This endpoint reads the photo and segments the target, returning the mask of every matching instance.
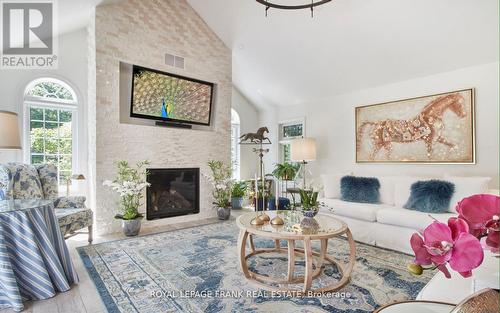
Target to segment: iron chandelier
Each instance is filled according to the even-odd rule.
[[[333,0],[319,0],[317,1],[311,0],[311,2],[306,4],[306,3],[298,5],[288,5],[273,3],[272,1],[262,0],[255,0],[259,3],[265,6],[265,14],[267,18],[267,13],[270,8],[287,10],[291,10],[310,9],[312,18],[314,15],[314,8],[332,1]]]

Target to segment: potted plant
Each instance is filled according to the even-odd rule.
[[[424,270],[433,270],[437,268],[444,274],[446,278],[452,278],[448,266],[465,278],[472,276],[472,270],[479,268],[483,262],[485,255],[484,250],[489,250],[495,258],[499,252],[500,225],[500,197],[487,194],[478,194],[463,199],[455,206],[459,217],[450,217],[446,224],[435,220],[422,231],[413,234],[410,239],[410,243],[415,255],[415,262],[408,265],[408,269],[412,274],[421,275]]]
[[[281,164],[279,163],[276,164],[274,169],[272,173],[274,177],[275,177],[280,180],[293,180],[295,177],[299,168],[299,165],[285,162]]]
[[[243,204],[243,198],[247,190],[248,184],[244,181],[238,181],[240,182],[235,182],[232,187],[231,196],[231,203],[232,209],[241,209]]]
[[[304,190],[306,189],[299,189],[300,201],[301,209],[303,214],[307,217],[313,217],[319,212],[320,203],[317,201],[319,192],[312,189]]]
[[[318,212],[321,204],[317,201],[318,195],[318,191],[314,191],[313,189],[299,189],[300,201],[300,210],[302,211],[303,217],[300,222],[300,226],[304,233],[311,234],[315,234],[319,228],[319,223],[313,218]]]
[[[232,182],[231,178],[232,174],[232,169],[221,161],[215,160],[208,161],[208,165],[211,170],[211,177],[208,178],[211,183],[213,188],[212,193],[214,200],[213,204],[217,207],[217,215],[220,220],[227,220],[230,216],[231,204],[230,199],[231,201]]]
[[[146,180],[148,172],[145,166],[151,164],[146,160],[137,163],[135,167],[131,167],[127,161],[117,161],[117,175],[112,181],[108,180],[104,181],[103,185],[111,188],[118,193],[120,197],[119,204],[120,213],[115,216],[116,219],[122,220],[122,227],[123,233],[127,236],[137,236],[141,227],[141,221],[143,217],[138,211],[143,195],[143,190],[151,185]]]

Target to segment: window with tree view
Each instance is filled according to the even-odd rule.
[[[279,139],[280,149],[279,153],[280,157],[280,162],[289,163],[291,162],[290,156],[291,156],[290,146],[291,140],[298,138],[304,137],[304,129],[305,123],[303,119],[289,121],[280,123],[279,126],[280,131],[279,133],[280,137]]]
[[[283,138],[290,138],[301,137],[303,133],[303,124],[301,123],[299,124],[285,125],[284,124],[282,128],[283,132]]]
[[[74,168],[74,162],[73,147],[75,143],[74,126],[76,111],[76,98],[73,91],[63,83],[52,80],[38,82],[27,89],[25,100],[27,118],[29,126],[29,136],[27,139],[30,147],[28,159],[31,164],[38,164],[47,163],[56,165],[58,169],[58,179],[60,185],[64,185],[71,176]]]

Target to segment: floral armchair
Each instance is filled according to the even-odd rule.
[[[92,235],[93,213],[91,209],[85,207],[85,197],[78,196],[74,197],[59,197],[58,191],[57,172],[56,166],[50,164],[32,165],[17,163],[9,163],[5,164],[0,164],[0,200],[11,199],[46,199],[54,201],[54,210],[60,226],[61,232],[65,238],[71,237],[78,231],[87,227],[89,236],[88,241],[92,243]]]

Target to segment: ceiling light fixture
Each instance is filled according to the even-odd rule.
[[[317,1],[311,0],[311,2],[306,4],[296,5],[286,5],[274,3],[266,0],[255,0],[259,3],[265,6],[265,16],[267,17],[268,10],[271,8],[286,10],[291,10],[310,9],[311,11],[311,17],[314,17],[314,8],[332,1],[333,0],[319,0]]]

